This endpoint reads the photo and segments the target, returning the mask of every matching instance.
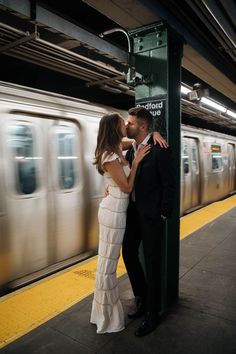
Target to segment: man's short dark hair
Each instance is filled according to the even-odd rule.
[[[146,123],[149,129],[152,127],[153,123],[153,117],[152,115],[146,108],[142,107],[133,107],[128,110],[129,115],[134,116],[136,116],[140,123]]]

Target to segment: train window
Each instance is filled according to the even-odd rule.
[[[198,154],[196,141],[193,140],[192,143],[192,168],[196,173],[198,170]]]
[[[69,128],[65,130],[57,133],[58,154],[59,172],[59,184],[61,189],[70,189],[74,187],[76,180],[76,166],[75,162],[78,157],[75,153],[76,149],[75,135],[72,129]]]
[[[212,170],[221,170],[222,168],[222,156],[216,155],[217,154],[212,154]]]
[[[28,125],[13,124],[9,126],[7,133],[8,137],[7,141],[15,164],[16,174],[16,189],[18,193],[23,194],[30,194],[34,193],[38,186],[37,173],[37,160],[40,158],[36,156],[35,151],[35,145],[33,137],[33,129]]]
[[[212,145],[211,148],[212,166],[212,170],[214,171],[218,171],[222,170],[223,166],[222,159],[221,150],[221,146],[217,145]]]
[[[189,150],[188,145],[187,143],[183,143],[183,153],[182,157],[183,163],[183,170],[185,174],[188,174],[189,172]]]

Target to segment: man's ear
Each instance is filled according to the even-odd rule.
[[[140,129],[142,132],[147,130],[147,124],[141,124],[140,127]]]

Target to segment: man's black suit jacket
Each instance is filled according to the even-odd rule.
[[[172,211],[175,191],[175,182],[172,158],[171,149],[169,148],[161,148],[158,143],[154,146],[152,136],[147,143],[152,145],[150,152],[140,163],[137,170],[134,185],[136,206],[140,215],[146,216],[154,218],[159,217],[162,215],[169,217]],[[132,164],[134,149],[130,148],[126,154],[126,159]]]

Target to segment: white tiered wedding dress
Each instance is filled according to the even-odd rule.
[[[118,186],[106,171],[104,174],[107,180],[109,195],[103,199],[100,204],[98,213],[99,229],[99,238],[98,261],[96,277],[96,287],[93,302],[90,322],[97,325],[97,333],[105,333],[118,332],[124,329],[124,314],[122,305],[119,296],[118,282],[116,276],[117,267],[126,224],[126,213],[129,200],[129,194],[122,192]],[[104,159],[103,163],[115,160],[116,159],[120,160],[118,155],[113,153]],[[122,166],[127,177],[131,170],[127,164],[126,166]]]

